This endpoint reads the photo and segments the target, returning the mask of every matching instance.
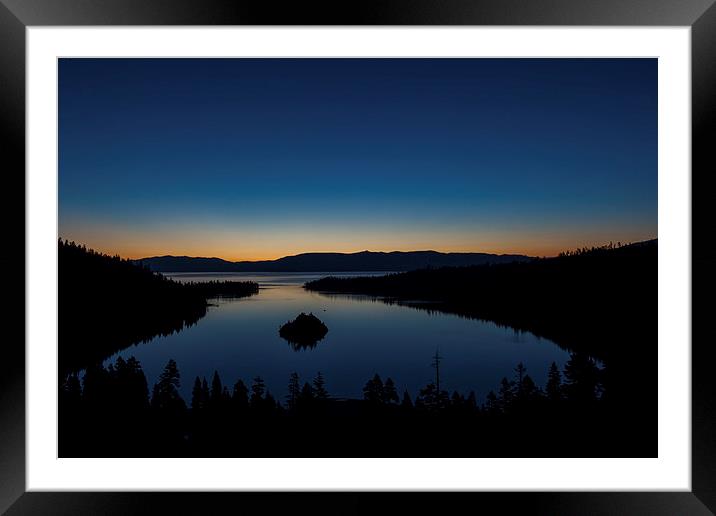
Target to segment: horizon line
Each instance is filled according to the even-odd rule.
[[[432,249],[396,250],[391,251],[373,250],[366,249],[359,251],[309,251],[292,254],[282,255],[276,258],[246,259],[239,259],[235,260],[213,256],[193,256],[184,254],[180,255],[176,254],[170,254],[147,256],[140,258],[129,258],[133,260],[139,260],[170,257],[177,258],[218,259],[234,263],[247,262],[275,261],[280,259],[305,255],[310,254],[330,254],[351,255],[365,253],[385,254],[402,253],[427,253],[450,254],[486,254],[500,256],[524,256],[535,257],[523,253],[511,252],[503,253],[483,251],[440,251]]]
[[[531,253],[527,251],[512,251],[464,250],[453,251],[449,250],[427,249],[420,249],[402,250],[398,249],[388,250],[375,250],[365,249],[354,251],[311,251],[283,254],[268,258],[234,258],[218,256],[192,255],[183,253],[171,254],[146,254],[140,255],[133,253],[109,252],[96,247],[69,239],[58,238],[67,241],[83,245],[96,251],[105,254],[135,261],[169,257],[180,258],[209,259],[217,259],[233,263],[275,261],[284,258],[299,256],[309,254],[339,254],[348,255],[364,253],[380,253],[384,254],[397,253],[409,253],[432,252],[443,254],[486,254],[499,256],[512,255],[524,256],[534,258],[541,258],[555,257],[563,252],[576,250],[584,248],[598,247],[611,244],[616,245],[620,242],[622,246],[657,240],[658,236],[650,238],[638,239],[626,242],[614,241],[608,241],[600,244],[596,244],[568,246],[549,254]]]

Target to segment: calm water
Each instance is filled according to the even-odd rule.
[[[180,370],[182,395],[189,403],[195,376],[206,377],[210,383],[214,370],[218,371],[223,383],[231,387],[239,377],[248,385],[253,377],[260,375],[273,395],[283,400],[290,372],[298,372],[302,381],[310,381],[318,371],[323,372],[330,395],[342,397],[362,397],[362,386],[376,373],[394,380],[400,393],[407,388],[413,398],[420,388],[434,379],[434,370],[430,365],[437,346],[443,358],[441,365],[441,386],[450,391],[456,389],[465,393],[474,390],[480,401],[491,388],[496,391],[503,376],[512,377],[513,369],[521,360],[537,384],[544,387],[549,366],[553,360],[562,368],[569,355],[552,342],[490,323],[384,303],[378,300],[353,296],[328,296],[303,290],[304,282],[325,276],[330,273],[205,274],[167,274],[180,281],[205,281],[213,279],[251,280],[260,283],[260,294],[248,298],[233,300],[211,300],[215,304],[197,324],[178,333],[128,348],[106,362],[114,361],[118,355],[125,357],[134,356],[141,362],[151,388],[168,360],[174,358]],[[314,349],[296,351],[278,335],[279,326],[302,312],[312,312],[325,322],[330,330]]]

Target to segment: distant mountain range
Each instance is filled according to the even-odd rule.
[[[313,272],[380,271],[406,271],[431,267],[461,266],[502,263],[531,260],[526,255],[475,253],[443,253],[434,251],[388,252],[379,252],[363,251],[355,253],[307,253],[285,257],[274,260],[233,262],[217,258],[178,256],[162,256],[143,258],[134,262],[145,264],[153,271],[164,272]]]

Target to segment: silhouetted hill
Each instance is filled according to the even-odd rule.
[[[284,257],[276,260],[231,262],[218,258],[212,258],[177,256],[164,256],[144,258],[136,261],[154,271],[163,272],[310,272],[333,271],[337,272],[352,271],[405,271],[432,267],[463,266],[518,262],[532,259],[523,255],[476,253],[443,253],[434,251],[388,252],[379,252],[363,251],[355,253],[307,253]]]
[[[618,419],[648,439],[654,439],[657,420],[658,266],[658,242],[652,240],[627,246],[586,249],[522,263],[428,269],[372,277],[326,278],[307,283],[305,288],[331,295],[359,294],[421,309],[447,312],[470,318],[478,318],[547,338],[566,349],[600,359],[604,364],[603,382]]]
[[[58,240],[58,303],[59,367],[61,372],[74,371],[106,358],[114,353],[135,343],[148,340],[158,335],[167,335],[193,324],[206,314],[207,299],[215,297],[242,297],[258,293],[258,284],[251,282],[235,282],[179,283],[118,256],[108,256],[71,242]]]
[[[418,270],[381,276],[340,278],[329,277],[307,283],[305,288],[326,293],[370,295],[383,298],[387,301],[408,304],[418,301],[429,301],[416,306],[489,320],[549,338],[571,349],[582,349],[603,360],[613,353],[623,355],[625,344],[632,351],[636,349],[653,351],[655,347],[657,304],[657,240],[652,240],[625,246],[583,249],[551,258],[534,259],[527,262]],[[622,341],[628,336],[628,345]]]
[[[626,246],[583,249],[547,259],[534,259],[526,262],[426,269],[374,277],[326,278],[307,284],[307,288],[324,292],[367,294],[392,302],[490,320],[543,335],[574,351],[561,372],[554,363],[542,390],[518,363],[513,381],[504,378],[478,407],[474,393],[449,393],[432,382],[417,392],[403,394],[402,403],[392,380],[384,382],[377,373],[363,388],[363,400],[333,399],[318,378],[301,388],[298,376],[289,378],[289,394],[285,406],[271,395],[262,378],[256,376],[250,388],[239,378],[230,391],[215,372],[211,385],[195,377],[190,408],[178,393],[180,375],[175,361],[170,359],[151,392],[138,361],[118,358],[112,367],[89,366],[81,383],[79,374],[61,375],[59,430],[60,456],[291,456],[296,453],[313,456],[411,456],[424,449],[426,456],[570,457],[605,456],[654,457],[657,451],[657,241]],[[60,361],[69,349],[80,361],[112,349],[117,337],[164,327],[171,332],[205,309],[204,294],[239,287],[220,283],[198,286],[179,284],[132,263],[60,241]],[[439,445],[425,448],[426,441]]]

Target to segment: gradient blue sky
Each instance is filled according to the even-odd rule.
[[[585,245],[653,239],[657,233],[657,61],[653,59],[60,59],[59,68],[59,235],[109,253],[135,258],[163,254],[217,256],[229,259],[264,259],[310,251],[415,250],[510,252],[545,255]]]

